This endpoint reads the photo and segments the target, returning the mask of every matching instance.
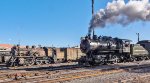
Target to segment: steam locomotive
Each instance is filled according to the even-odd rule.
[[[86,56],[81,57],[79,61],[80,66],[81,65],[86,64],[91,65],[104,64],[113,63],[126,62],[133,61],[146,60],[150,58],[150,41],[146,40],[140,41],[136,44],[131,44],[131,40],[126,39],[114,38],[107,36],[101,36],[93,35],[92,39],[90,36],[82,37],[81,39],[80,48],[82,52],[86,54]]]
[[[18,44],[17,46],[13,46],[11,49],[9,57],[7,61],[6,60],[6,65],[10,67],[11,65],[11,67],[14,66],[27,66],[36,65],[34,64],[38,65],[47,64],[54,63],[54,59],[50,56],[48,54],[49,49],[46,47],[38,47],[32,46],[32,48],[31,48],[28,46],[27,46],[24,48],[20,48],[20,47]]]

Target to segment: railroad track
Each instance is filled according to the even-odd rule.
[[[42,78],[47,76],[48,74],[48,76],[52,74],[56,74],[64,70],[65,70],[80,69],[81,67],[82,66],[74,65],[64,65],[62,66],[57,67],[57,66],[52,67],[54,66],[47,67],[43,67],[29,68],[23,68],[25,69],[21,68],[21,70],[19,66],[19,68],[16,67],[12,68],[11,66],[11,71],[8,72],[6,71],[1,72],[0,77],[0,82],[11,82],[9,81],[13,82],[15,79],[15,81],[19,79],[24,79],[28,78],[29,79],[38,78]],[[6,80],[6,79],[10,79],[11,80]],[[13,71],[14,70],[16,71]],[[32,72],[33,71],[35,72]]]
[[[137,69],[145,68],[150,67],[150,65],[148,64],[144,64],[142,65],[136,66],[138,65],[132,66],[127,66],[115,68],[104,69],[100,70],[93,70],[95,71],[91,70],[85,71],[72,73],[62,74],[60,72],[52,71],[44,73],[35,73],[30,76],[26,74],[26,75],[19,76],[19,75],[14,78],[10,80],[4,81],[6,83],[6,82],[11,83],[23,83],[21,82],[25,83],[29,82],[36,83],[40,83],[38,82],[44,83],[42,82],[47,83],[51,83],[60,82],[69,81],[71,80],[84,78],[93,77],[103,75],[109,74],[113,74],[122,72],[126,72]]]
[[[24,76],[33,76],[37,74],[40,74],[41,76],[41,71],[43,73],[44,72],[44,74],[48,73],[50,72],[45,72],[45,71],[58,72],[57,70],[67,70],[71,69],[69,70],[73,69],[77,69],[81,68],[81,66],[75,65],[69,65],[55,66],[49,66],[43,65],[45,66],[40,67],[42,66],[34,67],[36,66],[32,67],[10,67],[9,69],[0,71],[0,80],[6,78],[10,78]],[[32,72],[33,71],[35,72]]]
[[[135,66],[122,67],[115,69],[116,68],[108,69],[101,70],[91,71],[81,72],[77,73],[73,73],[69,74],[69,77],[68,75],[64,76],[62,75],[61,77],[53,79],[48,79],[46,80],[47,79],[42,80],[38,80],[36,83],[42,82],[40,83],[44,82],[45,83],[53,83],[60,82],[69,81],[77,79],[85,78],[98,76],[103,75],[113,74],[117,73],[126,72],[137,69],[145,68],[150,67],[149,65],[140,65],[142,66],[137,66],[139,67]]]
[[[93,71],[89,71],[79,72],[66,74],[56,75],[52,74],[54,75],[50,74],[36,76],[30,77],[23,78],[25,77],[19,78],[16,80],[7,81],[10,83],[17,83],[26,82],[31,83],[29,82],[34,83],[40,83],[38,82],[44,83],[42,82],[47,83],[54,83],[59,82],[72,80],[81,78],[85,78],[88,77],[101,75],[108,74],[117,73],[125,71],[123,70],[119,69],[121,70],[108,70],[110,71],[107,70],[103,71],[105,70],[101,71],[103,70]]]
[[[35,68],[41,69],[39,68],[43,69],[42,68],[44,69],[48,67],[52,67],[63,66],[61,67],[65,66],[63,67],[70,66],[74,66],[78,64],[77,62],[72,62],[74,63],[62,63],[48,64],[38,65],[26,66],[22,66],[10,67],[7,68],[11,69],[37,69]]]

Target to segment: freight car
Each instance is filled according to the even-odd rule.
[[[49,50],[54,50],[55,52],[56,57],[54,57],[56,62],[60,62],[58,63],[63,62],[74,62],[78,61],[78,58],[79,60],[81,56],[85,56],[85,54],[81,52],[80,48],[78,47],[64,47],[62,48],[49,48]],[[52,55],[53,55],[54,54],[49,54]],[[54,56],[52,56],[52,57],[53,57]]]
[[[85,56],[80,58],[79,63],[81,65],[85,64],[92,65],[103,64],[112,63],[125,62],[139,60],[144,60],[149,59],[149,53],[150,51],[148,50],[150,46],[146,47],[148,45],[146,45],[147,43],[150,44],[150,42],[145,43],[145,42],[142,41],[137,43],[138,44],[130,44],[131,41],[127,39],[114,38],[106,36],[101,36],[97,37],[97,35],[93,35],[93,37],[87,36],[83,38],[81,38],[81,42],[80,47],[81,51],[87,55]]]

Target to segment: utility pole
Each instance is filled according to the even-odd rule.
[[[94,14],[94,0],[92,0],[92,17]]]
[[[94,0],[92,0],[92,16],[94,16]],[[93,27],[93,37],[95,35],[95,31]]]
[[[138,33],[135,34],[138,36],[138,43],[140,40],[140,34]]]

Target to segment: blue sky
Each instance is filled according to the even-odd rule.
[[[0,43],[5,43],[16,44],[20,41],[22,45],[36,45],[40,44],[44,46],[52,46],[52,45],[60,47],[67,46],[72,46],[79,45],[81,36],[85,36],[87,33],[89,24],[91,17],[91,0],[0,0]],[[110,25],[102,29],[100,28],[96,29],[96,34],[101,35],[105,35],[109,36],[116,37],[131,39],[135,43],[137,39],[136,33],[139,32],[141,35],[141,39],[150,39],[150,23],[148,22],[137,22],[125,27],[123,27],[119,25]],[[97,11],[101,8],[104,8],[108,2],[113,1],[111,0],[95,0],[95,11]]]

